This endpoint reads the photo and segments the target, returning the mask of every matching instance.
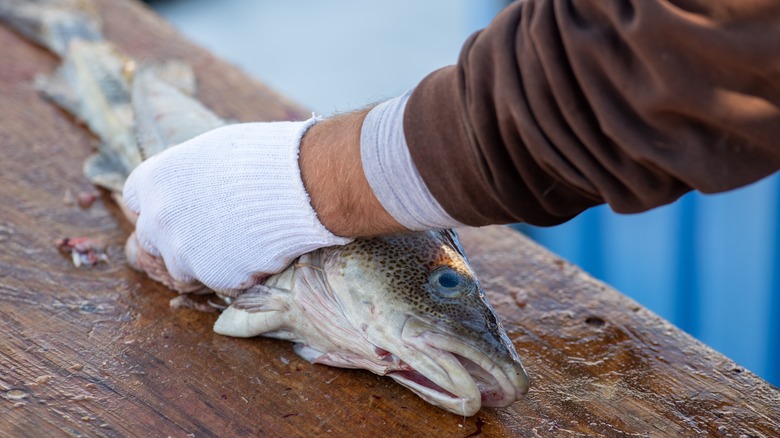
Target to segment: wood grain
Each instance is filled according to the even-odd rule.
[[[295,356],[289,343],[264,339],[232,339],[211,332],[215,315],[188,309],[170,309],[167,302],[176,295],[126,267],[121,247],[130,229],[105,193],[89,210],[63,203],[65,193],[92,189],[81,173],[81,164],[93,147],[93,138],[83,127],[42,99],[31,86],[35,74],[52,72],[58,60],[0,25],[0,154],[0,437],[75,436],[480,436],[777,436],[780,425],[780,391],[617,292],[505,227],[461,230],[461,239],[532,378],[532,388],[526,397],[508,409],[485,409],[465,420],[428,405],[391,380],[357,370],[344,370],[309,364]],[[197,68],[200,99],[225,118],[239,120],[305,119],[302,109],[176,34],[168,25],[136,1],[101,1],[108,38],[136,59],[185,59]],[[55,238],[91,235],[107,242],[110,262],[91,269],[77,269],[53,247]]]

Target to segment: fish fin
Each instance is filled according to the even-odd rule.
[[[455,250],[463,257],[466,258],[466,255],[459,240],[458,232],[454,229],[441,229],[433,231],[439,233],[442,238]]]
[[[312,364],[318,364],[342,368],[365,369],[379,375],[386,375],[392,362],[383,363],[377,361],[372,358],[368,358],[358,353],[354,353],[347,350],[332,351],[327,353],[322,352],[309,345],[299,342],[294,345],[294,349],[295,353]]]
[[[73,87],[69,84],[63,68],[59,68],[51,75],[37,75],[35,79],[35,87],[43,94],[45,98],[73,116],[83,120],[84,119],[80,109],[78,100],[73,91]]]
[[[290,294],[289,290],[277,288],[260,284],[252,287],[236,297],[231,305],[235,309],[252,313],[286,310],[290,307],[286,298]]]
[[[195,78],[190,67],[180,62],[171,62],[163,65],[144,66],[135,73],[132,85],[132,101],[135,114],[135,135],[143,157],[148,158],[170,147],[225,124],[219,117],[187,93],[187,87],[194,90]]]
[[[312,347],[302,343],[296,343],[293,348],[295,353],[302,358],[307,361],[311,363],[319,363],[318,360],[326,356],[326,354]]]
[[[300,342],[300,337],[295,334],[294,332],[286,330],[277,330],[275,331],[267,332],[262,334],[263,337],[273,338],[276,339],[285,340],[293,342]]]
[[[231,305],[224,310],[214,325],[214,331],[219,334],[237,337],[249,337],[261,335],[271,332],[283,332],[287,325],[290,308],[289,298],[290,292],[286,290],[260,285],[256,285],[234,299]]]
[[[86,177],[91,183],[115,192],[121,193],[127,176],[121,171],[122,167],[104,154],[100,153],[96,153],[89,156],[85,161],[83,167],[83,171]]]

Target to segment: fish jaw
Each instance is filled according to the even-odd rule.
[[[479,349],[453,336],[444,334],[434,326],[416,318],[409,318],[402,329],[400,340],[407,350],[395,348],[399,351],[403,370],[390,370],[385,374],[409,389],[428,402],[456,414],[468,416],[474,415],[482,407],[505,407],[510,405],[527,392],[529,384],[528,377],[515,353],[509,360],[505,354],[500,360],[494,360]]]

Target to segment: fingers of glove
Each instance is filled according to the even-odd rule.
[[[196,281],[189,264],[183,261],[183,254],[178,253],[182,250],[175,245],[171,245],[171,240],[167,233],[161,229],[158,222],[152,217],[142,213],[138,218],[135,232],[137,243],[137,260],[142,260],[137,264],[148,274],[157,280],[176,290],[183,288],[190,289],[186,286]],[[150,264],[144,265],[148,258],[139,258],[146,253],[158,260],[157,265]]]
[[[139,242],[135,231],[129,237],[125,245],[125,253],[129,264],[135,269],[145,273],[154,280],[165,283],[166,276],[168,277],[164,262],[161,257],[152,254],[144,249]]]
[[[125,203],[122,194],[116,192],[112,192],[111,195],[112,198],[120,208],[123,214],[126,218],[131,224],[131,225],[135,226],[138,218],[138,214],[130,210]]]
[[[171,289],[181,293],[188,293],[197,291],[204,288],[202,284],[194,280],[188,281],[181,281],[173,277],[168,270],[163,259],[159,257],[154,256],[140,249],[138,261],[141,268],[150,278],[161,283]]]
[[[143,162],[131,172],[124,184],[123,193],[124,205],[132,212],[137,214],[140,213],[142,204],[141,194],[152,184],[150,180],[152,169],[158,164],[160,153],[150,158]]]
[[[133,234],[137,245],[139,249],[142,249],[154,256],[160,256],[160,252],[152,239],[152,236],[156,236],[160,233],[156,222],[151,214],[145,214],[143,215],[138,215],[136,222],[136,230]]]
[[[174,278],[168,271],[162,258],[151,254],[143,249],[139,244],[135,232],[128,239],[125,247],[125,251],[128,262],[134,269],[141,271],[147,274],[150,278],[163,284],[167,287],[181,293],[188,293],[197,291],[205,288],[202,284],[196,281],[180,281]]]
[[[125,254],[127,262],[133,269],[140,271],[142,270],[138,262],[139,251],[140,247],[135,232],[133,232],[128,238],[125,245]]]

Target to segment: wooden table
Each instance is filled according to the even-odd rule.
[[[188,309],[169,309],[173,293],[131,270],[124,263],[122,245],[130,230],[105,193],[89,210],[63,202],[64,195],[92,189],[81,173],[81,164],[93,147],[93,137],[66,115],[40,98],[31,85],[35,73],[52,71],[58,60],[0,25],[0,223],[0,436],[197,436],[545,436],[777,436],[780,429],[780,391],[617,292],[505,227],[462,230],[462,241],[531,376],[532,388],[526,397],[508,409],[484,409],[472,418],[464,418],[435,409],[392,381],[366,372],[311,365],[295,356],[289,343],[265,339],[233,339],[211,333],[215,315]],[[237,70],[188,42],[138,2],[101,1],[108,38],[137,59],[185,59],[197,68],[200,98],[228,120],[302,119],[306,113]],[[91,269],[77,269],[54,248],[54,239],[85,235],[106,240],[110,262]]]

